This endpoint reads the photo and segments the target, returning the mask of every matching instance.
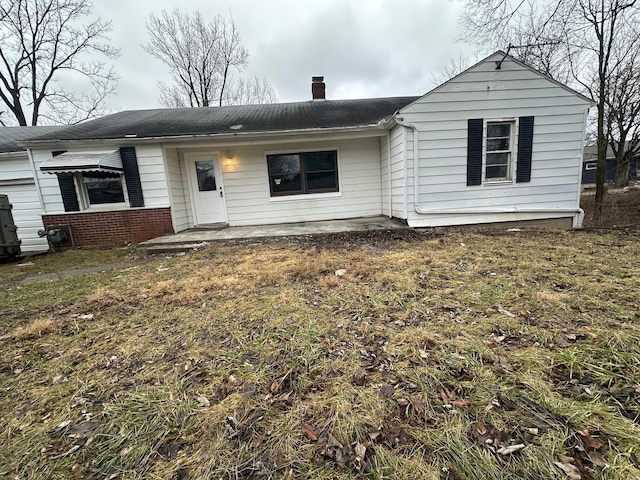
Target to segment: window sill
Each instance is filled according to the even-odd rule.
[[[283,202],[302,201],[318,199],[336,198],[342,196],[342,192],[330,192],[326,193],[308,194],[287,195],[277,196],[269,198],[269,202]]]
[[[112,203],[108,204],[96,205],[92,205],[85,209],[81,210],[81,212],[89,213],[98,212],[113,211],[124,210],[129,209],[129,205],[126,203]]]
[[[514,183],[513,180],[509,179],[506,179],[502,180],[497,180],[485,181],[484,184],[486,186],[499,186],[510,185]]]

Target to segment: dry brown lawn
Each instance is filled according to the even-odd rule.
[[[1,265],[0,328],[0,478],[19,479],[355,478],[458,479],[640,478],[640,316],[639,305],[640,243],[637,234],[626,232],[559,232],[537,231],[447,232],[440,236],[401,232],[340,235],[216,245],[180,256],[158,256],[116,269],[23,283],[15,265]],[[65,260],[35,257],[32,271],[53,272],[74,266],[71,254]],[[106,263],[131,262],[130,250],[104,252]],[[101,252],[81,253],[91,265]]]

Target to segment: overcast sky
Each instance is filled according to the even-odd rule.
[[[239,29],[243,44],[250,52],[250,63],[243,75],[266,77],[276,91],[280,102],[309,100],[311,96],[311,76],[321,75],[325,77],[328,99],[356,98],[424,94],[434,86],[433,76],[447,60],[471,49],[456,41],[459,35],[457,22],[462,3],[455,0],[161,0],[94,0],[94,11],[96,15],[113,22],[112,43],[121,50],[121,57],[114,62],[120,79],[117,95],[109,99],[108,106],[112,111],[159,107],[156,81],[169,81],[168,68],[141,48],[148,40],[146,25],[149,14],[178,8],[184,12],[199,10],[205,18],[211,18],[217,14],[232,15]]]

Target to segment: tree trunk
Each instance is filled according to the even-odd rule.
[[[631,160],[633,155],[629,152],[625,152],[620,158],[617,158],[616,170],[615,179],[615,187],[624,187],[628,186],[629,182],[629,175]]]
[[[594,202],[594,224],[599,225],[602,220],[602,213],[604,201],[605,189],[606,167],[606,155],[607,143],[604,131],[604,109],[601,100],[598,105],[597,149],[598,154],[596,168],[596,190]],[[604,96],[602,92],[600,98]]]

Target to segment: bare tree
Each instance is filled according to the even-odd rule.
[[[454,77],[470,67],[473,63],[469,56],[459,52],[457,57],[452,57],[441,66],[438,72],[432,74],[431,79],[434,86],[438,86]]]
[[[278,99],[274,90],[266,78],[253,77],[254,79],[247,80],[243,78],[232,81],[228,93],[223,100],[223,105],[239,105],[276,103]]]
[[[622,187],[628,185],[629,172],[631,161],[634,157],[640,154],[640,50],[639,31],[635,31],[632,38],[627,40],[628,49],[623,52],[617,50],[616,55],[615,67],[612,72],[609,90],[605,102],[605,127],[608,142],[612,149],[616,159],[616,165],[615,186]]]
[[[7,122],[22,125],[36,125],[43,119],[56,123],[74,123],[103,114],[105,98],[114,91],[117,78],[112,67],[108,68],[104,62],[93,59],[96,55],[114,59],[119,52],[107,43],[111,24],[100,19],[80,23],[91,14],[91,4],[85,0],[0,0],[0,99],[12,116]],[[64,84],[77,83],[79,79],[88,87],[82,91],[75,91],[65,88]]]
[[[607,136],[605,125],[605,106],[611,89],[612,73],[616,68],[614,52],[627,48],[620,39],[627,38],[626,32],[638,28],[638,0],[558,0],[547,3],[538,9],[534,0],[525,5],[525,0],[512,2],[508,0],[467,0],[467,9],[461,21],[466,33],[466,38],[478,45],[496,45],[496,40],[503,47],[511,44],[512,54],[555,78],[570,80],[597,101],[597,118],[596,135],[598,155],[596,175],[595,218],[596,223],[601,219],[605,188]]]
[[[243,81],[241,85],[235,85],[234,74],[243,70],[248,64],[249,54],[242,45],[237,27],[232,18],[228,20],[219,15],[207,22],[198,11],[190,15],[181,12],[177,8],[170,13],[164,10],[159,18],[151,14],[147,27],[151,39],[144,47],[147,52],[162,61],[171,69],[172,84],[159,83],[161,104],[166,107],[195,107],[242,103],[246,95],[238,93],[246,90],[251,82]],[[266,98],[274,92],[270,85],[268,90],[263,90]]]

